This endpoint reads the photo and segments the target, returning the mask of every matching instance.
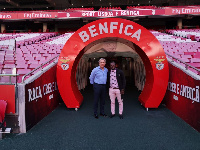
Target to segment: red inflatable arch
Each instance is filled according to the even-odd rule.
[[[105,19],[101,19],[90,23],[77,30],[66,43],[59,57],[57,68],[57,78],[58,88],[62,98],[68,108],[79,108],[83,100],[83,97],[79,91],[77,86],[76,77],[76,70],[78,63],[80,59],[84,53],[83,49],[89,44],[97,40],[110,37],[113,37],[125,39],[134,43],[141,49],[137,51],[143,61],[145,67],[146,73],[146,80],[144,88],[142,92],[139,97],[139,100],[145,108],[157,108],[160,104],[165,94],[167,88],[168,80],[169,75],[168,64],[165,53],[161,45],[154,35],[147,30],[143,27],[131,21],[125,19],[115,18],[107,18]]]

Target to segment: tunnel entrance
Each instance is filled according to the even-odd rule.
[[[143,90],[138,99],[145,108],[157,108],[160,104],[165,94],[168,82],[169,73],[168,68],[168,63],[164,51],[162,47],[158,41],[148,30],[141,26],[131,21],[123,19],[117,18],[107,18],[105,19],[101,19],[90,23],[86,25],[81,28],[76,32],[71,37],[66,43],[59,57],[57,68],[57,78],[58,88],[62,98],[68,108],[79,108],[83,101],[83,97],[78,89],[76,74],[77,67],[82,56],[88,52],[89,52],[89,47],[92,47],[97,44],[98,40],[103,40],[107,39],[112,38],[112,40],[117,41],[131,47],[129,44],[134,45],[136,53],[140,56],[145,67],[146,77],[145,86],[144,84]],[[112,55],[112,52],[107,53]]]
[[[79,62],[77,69],[76,76],[77,85],[79,90],[83,96],[83,103],[80,108],[80,109],[84,109],[84,111],[91,112],[92,108],[93,108],[94,98],[94,93],[93,86],[94,85],[90,84],[89,77],[91,73],[92,69],[93,69],[99,65],[99,62],[98,62],[100,58],[105,58],[106,60],[106,66],[104,66],[110,70],[110,66],[109,65],[111,61],[115,61],[116,63],[116,67],[122,70],[124,73],[126,80],[125,94],[123,98],[124,100],[123,106],[124,110],[124,114],[133,110],[135,112],[139,111],[142,108],[138,108],[140,105],[138,98],[141,93],[145,83],[145,74],[143,76],[138,74],[143,68],[145,73],[145,71],[143,63],[139,65],[138,60],[137,58],[131,58],[129,53],[128,57],[124,57],[126,53],[124,55],[121,51],[121,56],[118,55],[114,57],[106,57],[98,52],[92,52],[94,53],[89,55],[91,56],[89,58],[87,54],[84,54]],[[105,114],[110,114],[111,109],[110,107],[111,101],[109,95],[109,83],[107,83],[108,85],[106,90],[105,101]],[[115,106],[116,110],[116,114],[119,113],[119,106],[117,102]],[[143,81],[141,80],[144,79],[144,83],[139,81]],[[135,67],[135,65],[138,66],[138,67]],[[85,68],[87,65],[87,69]],[[140,65],[141,68],[139,68]]]
[[[144,87],[146,78],[146,73],[144,65],[141,58],[140,57],[137,53],[136,50],[137,46],[129,41],[122,39],[110,38],[108,38],[104,39],[98,40],[90,44],[84,48],[84,51],[86,51],[79,61],[76,71],[76,77],[77,85],[79,90],[84,90],[84,88],[90,84],[89,81],[89,76],[92,70],[100,64],[98,62],[100,58],[105,58],[107,63],[105,67],[109,69],[110,71],[110,62],[113,61],[116,63],[116,67],[122,70],[124,73],[126,80],[126,85],[131,86],[131,85],[137,87],[138,91],[142,91]]]

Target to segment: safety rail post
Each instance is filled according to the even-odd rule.
[[[19,129],[20,133],[26,133],[26,128],[25,113],[25,84],[21,83],[18,84],[18,90],[19,88],[18,92],[19,104],[19,119],[18,117],[19,125]]]

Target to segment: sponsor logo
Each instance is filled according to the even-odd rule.
[[[69,64],[62,63],[61,66],[61,67],[63,70],[67,70],[69,68]]]
[[[156,63],[156,67],[158,70],[162,70],[164,68],[164,64],[160,63]]]
[[[28,93],[29,97],[28,99],[30,99],[27,101],[31,102],[34,101],[38,101],[38,100],[43,98],[43,96],[50,94],[52,95],[49,95],[49,100],[52,99],[53,99],[53,94],[54,94],[53,92],[57,90],[57,83],[55,82],[49,82],[51,83],[47,83],[42,86],[39,86],[28,89]]]
[[[70,14],[68,13],[66,15],[68,19],[70,16]]]
[[[66,57],[63,57],[59,60],[64,63],[61,64],[61,68],[64,70],[68,70],[69,66],[70,65],[66,63],[71,60]]]
[[[179,95],[186,98],[191,100],[193,101],[200,102],[199,89],[200,89],[199,86],[193,87],[188,86],[180,84],[179,84],[172,82],[168,82],[168,91],[172,92],[176,94],[177,94],[177,96],[175,96],[174,94],[173,99],[178,100],[178,96]]]
[[[155,15],[155,10],[152,10],[152,15]]]
[[[174,95],[173,94],[173,99],[177,101],[178,101],[178,96]]]
[[[156,62],[156,67],[158,70],[162,70],[164,68],[164,64],[162,62],[166,59],[162,59],[165,57],[163,55],[162,57],[158,57],[155,59],[154,59],[157,63]]]

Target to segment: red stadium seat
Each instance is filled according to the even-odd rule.
[[[5,132],[6,126],[5,115],[7,104],[8,103],[4,100],[0,100],[0,109],[1,107],[0,112],[0,129],[3,131],[1,132]]]
[[[40,66],[40,64],[30,64],[28,68],[30,69],[34,69]]]
[[[27,69],[28,68],[28,64],[21,63],[20,65],[20,63],[16,65],[16,68],[19,69]]]
[[[28,73],[31,72],[31,69],[18,69],[17,72],[17,74],[23,75]]]
[[[200,58],[200,52],[196,52],[195,54],[194,52],[193,58]]]
[[[200,63],[189,63],[190,65],[196,67],[196,68],[200,68]]]
[[[5,64],[3,68],[5,69],[14,68],[16,67],[15,64]]]
[[[200,59],[198,58],[191,58],[191,63],[200,63]]]

